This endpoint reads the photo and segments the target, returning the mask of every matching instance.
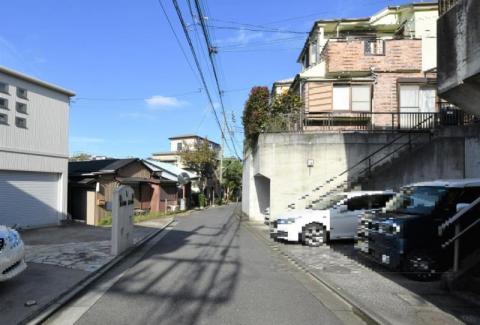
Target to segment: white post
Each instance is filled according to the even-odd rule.
[[[457,238],[454,243],[454,255],[453,268],[453,272],[457,272],[459,268],[459,257],[460,245],[459,238]],[[455,227],[455,237],[457,237],[460,233],[460,225],[457,223]]]
[[[133,229],[134,193],[133,189],[129,186],[121,185],[114,190],[112,204],[112,227],[111,250],[112,255],[119,255],[133,245]]]

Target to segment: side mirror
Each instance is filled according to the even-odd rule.
[[[346,205],[339,205],[337,208],[337,210],[341,213],[346,212],[348,210],[348,206]]]
[[[468,203],[458,203],[456,206],[456,212],[458,212],[470,206],[470,204]]]

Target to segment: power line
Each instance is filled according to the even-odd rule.
[[[165,8],[162,2],[162,0],[158,0],[158,1],[163,12],[169,25],[172,32],[173,33],[177,43],[190,69],[199,82],[200,82],[197,75],[194,70],[182,45],[177,34],[176,33],[174,28],[169,18]]]
[[[218,93],[221,107],[226,128],[231,140],[234,151],[236,156],[239,157],[232,134],[225,112],[225,108],[223,100],[223,96],[219,81],[217,69],[212,56],[216,53],[216,49],[212,46],[208,29],[205,23],[204,18],[200,4],[199,0],[194,0],[198,15],[199,20],[201,25],[208,51],[210,62],[212,66]]]
[[[232,30],[239,30],[270,33],[274,33],[295,34],[301,34],[305,35],[310,33],[309,32],[299,31],[286,30],[274,29],[264,29],[258,28],[240,27],[226,26],[210,25],[209,23],[208,27],[211,28],[215,29]]]
[[[217,123],[220,129],[222,136],[225,137],[223,129],[221,125],[220,120],[214,106],[213,100],[207,85],[204,74],[198,59],[197,54],[194,47],[186,24],[178,4],[177,0],[172,0],[174,6],[182,27],[194,60],[197,69],[200,76],[201,81],[203,85],[214,114]],[[227,141],[227,147],[231,150],[229,146]],[[161,4],[161,0],[157,0],[160,2]],[[237,156],[239,159],[238,155]]]

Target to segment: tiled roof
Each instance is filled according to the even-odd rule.
[[[69,162],[69,175],[77,175],[95,173],[103,173],[114,172],[119,169],[135,161],[140,160],[137,158],[131,158],[127,159],[111,159],[93,160],[87,161]]]

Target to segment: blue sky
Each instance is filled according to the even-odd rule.
[[[220,134],[205,93],[186,61],[167,23],[157,0],[132,1],[128,0],[16,0],[3,3],[2,28],[0,32],[0,65],[31,75],[74,91],[77,95],[71,106],[70,123],[70,153],[85,152],[116,157],[147,157],[153,152],[169,150],[168,136],[193,132],[219,142]],[[335,1],[317,0],[202,0],[211,25],[239,28],[235,29],[210,29],[213,42],[218,48],[217,58],[222,89],[225,93],[224,100],[229,120],[236,119],[235,136],[240,154],[242,141],[241,124],[242,109],[250,87],[257,85],[271,86],[273,81],[293,76],[300,71],[296,59],[305,40],[305,35],[249,31],[245,24],[260,25],[282,30],[309,31],[315,19],[345,17],[364,17],[375,13],[387,5],[401,4],[407,1],[363,0],[339,0]],[[191,58],[184,36],[170,0],[163,0],[170,18],[187,54]],[[218,99],[205,54],[201,54],[200,59],[216,104]],[[178,0],[185,18],[192,23],[186,0]],[[198,43],[192,26],[192,36],[198,52],[205,51]],[[226,155],[233,154],[227,150]]]

